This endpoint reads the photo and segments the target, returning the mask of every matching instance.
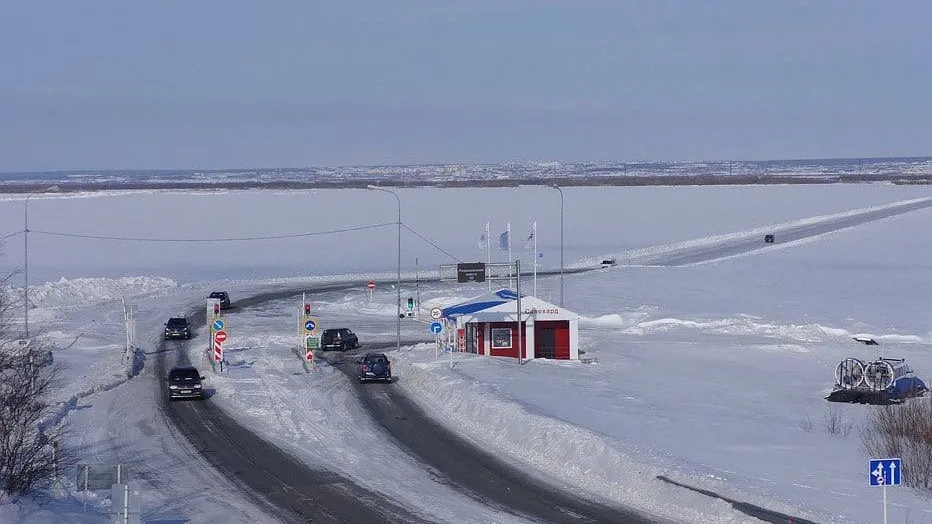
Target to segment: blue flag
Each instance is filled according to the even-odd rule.
[[[509,235],[509,231],[507,229],[501,233],[499,239],[499,245],[500,249],[508,251],[510,243]]]

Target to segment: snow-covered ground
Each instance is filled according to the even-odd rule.
[[[922,305],[932,286],[932,257],[920,232],[932,225],[930,211],[919,211],[826,235],[812,241],[699,266],[675,268],[625,267],[565,278],[565,306],[581,315],[581,342],[594,364],[536,361],[519,366],[512,360],[456,355],[454,369],[426,343],[391,353],[398,384],[437,418],[473,440],[560,485],[691,522],[752,522],[718,501],[658,482],[656,474],[745,501],[826,523],[875,522],[880,514],[880,492],[867,486],[866,460],[856,436],[866,407],[825,403],[834,365],[843,357],[905,356],[924,379],[932,377],[932,337]],[[395,231],[385,227],[331,236],[209,244],[121,241],[30,234],[31,322],[56,344],[55,359],[63,367],[62,412],[78,430],[73,444],[84,462],[134,461],[137,478],[147,519],[207,522],[221,515],[234,522],[262,522],[262,510],[245,503],[223,479],[211,474],[155,409],[158,390],[144,361],[140,375],[131,380],[133,365],[122,357],[122,296],[137,308],[137,344],[147,352],[156,347],[164,318],[201,304],[210,288],[230,289],[236,299],[260,289],[298,287],[303,283],[393,277]],[[335,468],[362,484],[418,509],[425,490],[447,502],[433,517],[456,522],[473,513],[478,523],[505,519],[437,486],[399,451],[389,448],[380,464],[393,476],[366,476],[359,467],[359,456],[380,438],[340,374],[322,363],[309,374],[291,350],[296,342],[296,301],[282,301],[230,314],[230,372],[208,378],[217,393],[212,400],[258,430],[275,425],[273,438],[312,464]],[[750,230],[773,224],[929,196],[924,188],[874,185],[566,189],[566,263],[591,256]],[[30,202],[30,230],[157,239],[241,237],[338,229],[394,219],[391,196],[368,191],[345,191],[362,212],[347,215],[332,192],[285,193],[252,191],[190,194],[167,192],[97,195],[93,198],[33,197]],[[527,187],[496,190],[400,189],[404,223],[465,260],[484,260],[474,243],[486,220],[495,228],[511,220],[517,256],[528,257],[521,245],[532,217],[538,221],[539,247],[549,270],[559,261],[559,195],[549,189]],[[394,290],[381,285],[370,300],[360,284],[359,290],[315,297],[314,306],[324,325],[349,325],[365,341],[394,339]],[[0,521],[80,522],[107,509],[105,499],[85,499],[71,489],[0,508]],[[904,488],[889,490],[891,523],[930,519],[931,499]],[[403,270],[412,274],[416,255],[422,272],[452,260],[405,232]],[[422,306],[447,305],[482,292],[485,287],[448,285],[421,287]],[[0,198],[0,219],[13,232],[22,212],[22,197]],[[20,236],[8,240],[0,266],[17,266]],[[851,431],[828,435],[825,420],[836,409]],[[557,302],[558,280],[539,279],[539,297]],[[867,332],[884,341],[880,348],[857,345],[850,335]],[[187,467],[165,471],[164,455],[184,455]],[[423,324],[406,320],[405,335],[428,334]],[[191,497],[183,488],[194,485],[211,487]],[[170,208],[155,225],[145,215]],[[237,209],[220,220],[210,219],[223,209]]]

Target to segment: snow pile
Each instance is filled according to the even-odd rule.
[[[155,276],[140,276],[138,277],[124,277],[115,279],[107,278],[85,278],[67,279],[63,277],[55,282],[48,282],[34,286],[30,286],[29,293],[30,303],[36,306],[85,305],[105,302],[125,297],[137,297],[157,292],[163,292],[175,289],[179,286],[173,279]]]
[[[581,488],[598,498],[627,506],[675,522],[735,523],[753,521],[731,509],[729,504],[659,481],[656,476],[666,473],[651,466],[638,463],[622,452],[612,439],[600,433],[534,412],[516,399],[503,397],[493,388],[451,370],[445,358],[432,362],[417,362],[425,354],[434,352],[433,344],[420,344],[392,354],[394,372],[403,379],[398,384],[434,418],[484,448],[514,461],[524,469],[563,484],[562,488]],[[460,362],[474,358],[488,358],[457,354],[454,358]]]

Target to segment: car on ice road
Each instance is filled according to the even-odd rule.
[[[331,350],[346,351],[349,349],[355,349],[359,348],[359,343],[357,335],[347,328],[337,328],[333,329],[327,329],[322,332],[321,339],[321,346],[324,351]]]
[[[363,357],[358,360],[358,377],[360,382],[364,383],[370,381],[375,381],[392,382],[391,364],[386,355],[382,353],[366,353]]]
[[[203,399],[204,397],[202,381],[204,378],[194,366],[186,365],[188,366],[178,366],[171,368],[167,379],[168,387],[168,395],[169,401],[177,399],[190,398]]]
[[[182,339],[191,339],[191,332],[186,317],[171,317],[165,325],[164,336],[165,340],[181,338]]]

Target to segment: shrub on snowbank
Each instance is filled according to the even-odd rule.
[[[868,414],[867,423],[860,436],[863,448],[872,457],[900,457],[903,461],[902,480],[905,485],[922,490],[932,491],[932,397],[928,398],[912,399],[902,404],[872,407]]]

